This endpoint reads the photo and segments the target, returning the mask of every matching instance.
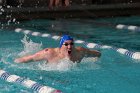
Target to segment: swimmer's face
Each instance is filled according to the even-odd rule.
[[[64,42],[61,48],[62,50],[65,55],[70,56],[72,52],[74,45],[73,41],[72,40],[68,40]]]

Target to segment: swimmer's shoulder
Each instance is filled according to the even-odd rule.
[[[43,50],[45,51],[43,52],[51,54],[53,53],[56,53],[58,50],[58,48],[47,48]]]

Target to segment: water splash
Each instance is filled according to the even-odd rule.
[[[68,71],[75,68],[77,64],[78,63],[74,63],[66,58],[63,59],[56,63],[47,63],[47,65],[45,61],[43,64],[39,64],[38,67],[39,65],[40,70],[53,71]]]
[[[58,61],[59,62],[50,63],[46,63],[46,61],[41,61],[26,63],[18,64],[10,65],[13,67],[17,67],[17,68],[22,69],[38,70],[53,71],[58,71],[62,72],[69,71],[79,71],[90,70],[94,70],[102,68],[100,67],[101,66],[97,64],[98,62],[93,58],[94,59],[90,58],[84,58],[82,62],[80,63],[76,63],[75,61],[75,63],[66,58],[63,59]],[[18,67],[17,66],[18,65]]]
[[[20,54],[19,52],[18,56],[23,56],[35,53],[40,50],[43,48],[41,48],[42,46],[42,42],[41,44],[33,42],[31,39],[29,41],[29,36],[28,38],[26,34],[23,39],[24,40],[21,40],[22,43],[24,47],[24,49]]]
[[[61,60],[56,63],[47,63],[46,65],[45,61],[43,64],[38,64],[39,69],[41,70],[52,71],[52,70],[55,71],[71,71],[72,70],[76,71],[87,70],[91,70],[98,69],[101,67],[97,64],[96,63],[98,59],[99,58],[95,58],[91,57],[93,58],[82,58],[84,59],[80,62],[82,63],[76,63],[75,61],[75,63],[66,58],[65,58]]]

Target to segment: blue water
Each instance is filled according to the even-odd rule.
[[[134,32],[126,30],[118,30],[114,28],[114,24],[115,25],[120,23],[130,25],[135,25],[140,26],[140,17],[133,17],[113,18],[99,19],[93,20],[85,19],[81,20],[81,19],[66,20],[62,19],[56,20],[36,20],[20,22],[20,24],[10,24],[8,28],[0,30],[0,68],[7,71],[12,74],[13,74],[39,82],[41,84],[50,86],[61,90],[65,93],[140,93],[140,71],[139,69],[140,65],[140,61],[132,59],[113,50],[109,49],[98,49],[102,54],[101,58],[95,62],[91,61],[92,60],[87,60],[78,64],[73,64],[67,69],[66,64],[63,65],[61,64],[59,69],[55,67],[50,69],[43,65],[45,65],[43,61],[38,62],[24,63],[18,64],[13,62],[14,59],[19,56],[19,54],[25,50],[24,46],[21,41],[25,36],[21,33],[15,33],[14,28],[20,27],[25,29],[29,29],[33,31],[38,31],[44,33],[49,33],[54,35],[71,34],[75,39],[79,39],[103,45],[107,45],[124,48],[133,51],[140,51],[140,32]],[[0,80],[0,93],[32,93],[32,90],[17,84],[10,83],[3,81],[5,80]],[[60,42],[50,39],[41,37],[37,37],[28,35],[29,39],[33,41],[32,47],[35,47],[34,43],[38,45],[42,44],[42,46],[37,48],[37,51],[47,47],[57,47]],[[65,64],[68,61],[64,60]],[[34,52],[35,50],[30,51]]]

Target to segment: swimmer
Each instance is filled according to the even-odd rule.
[[[39,61],[44,60],[50,63],[58,62],[60,60],[66,58],[73,62],[79,62],[85,57],[100,57],[101,55],[101,53],[100,52],[95,50],[91,50],[81,47],[75,47],[74,45],[74,41],[72,37],[68,35],[63,35],[61,38],[60,43],[58,48],[47,48],[36,53],[32,55],[25,56],[20,58],[15,59],[16,64],[17,63],[20,63],[32,61]]]

